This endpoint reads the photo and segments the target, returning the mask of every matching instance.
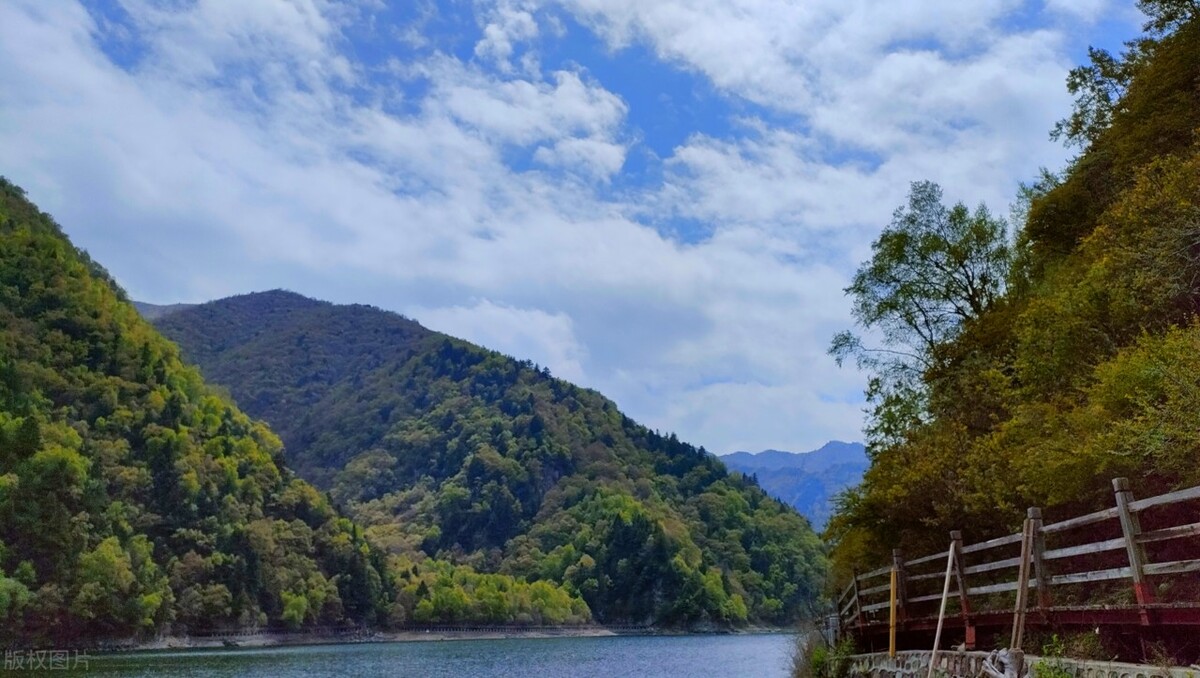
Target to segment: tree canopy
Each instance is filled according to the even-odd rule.
[[[867,347],[859,337],[847,331],[835,335],[830,351],[840,363],[851,357],[873,373],[868,395],[874,408],[867,432],[877,442],[891,440],[925,416],[923,377],[939,365],[938,347],[956,338],[964,325],[987,313],[1003,294],[1012,256],[1004,220],[993,217],[982,203],[972,212],[962,203],[944,206],[941,188],[930,181],[912,183],[907,205],[896,209],[891,223],[872,244],[873,257],[859,268],[846,292],[853,299],[853,313],[861,328],[881,338],[883,346]]]

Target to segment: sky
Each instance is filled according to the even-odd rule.
[[[1068,162],[1072,154],[1047,133],[1071,108],[1064,77],[1092,45],[1115,49],[1138,32],[1142,17],[1117,0],[865,0],[182,0],[3,0],[0,4],[0,173],[19,185],[137,299],[155,303],[194,302],[279,287],[339,303],[365,303],[405,314],[433,328],[548,367],[555,375],[603,392],[636,420],[713,451],[816,448],[828,439],[862,439],[865,375],[836,365],[826,352],[833,333],[854,327],[844,287],[914,180],[938,181],[948,198],[1006,214],[1020,183]]]

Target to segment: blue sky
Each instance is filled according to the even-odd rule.
[[[404,313],[432,327],[550,367],[555,374],[609,394],[633,417],[715,451],[814,448],[826,440],[861,438],[863,374],[837,367],[825,353],[831,335],[853,324],[842,290],[914,180],[937,180],[950,197],[1005,213],[1019,183],[1070,159],[1047,132],[1070,109],[1063,79],[1091,44],[1114,49],[1136,33],[1141,20],[1131,4],[1105,0],[867,2],[863,0],[471,0],[254,0],[10,0],[0,4],[0,172],[21,185],[138,299],[166,304],[282,287],[331,301],[367,303]]]

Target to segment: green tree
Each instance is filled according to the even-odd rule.
[[[28,587],[16,578],[5,577],[0,571],[0,623],[7,625],[10,631],[12,623],[20,621],[22,613],[33,597]],[[6,633],[0,633],[0,638],[4,637]]]
[[[1137,7],[1148,17],[1148,21],[1144,24],[1143,28],[1150,36],[1161,36],[1171,33],[1184,24],[1200,15],[1200,0],[1137,0]]]
[[[1068,73],[1067,82],[1068,91],[1075,99],[1071,115],[1057,122],[1051,133],[1051,138],[1085,149],[1108,128],[1138,65],[1152,46],[1151,42],[1130,42],[1122,55],[1114,56],[1107,50],[1088,46],[1089,63],[1075,67]]]
[[[947,208],[942,202],[942,189],[931,181],[913,182],[906,205],[896,209],[891,223],[872,244],[873,257],[859,268],[846,292],[853,299],[853,314],[860,327],[880,337],[883,346],[869,347],[854,333],[845,330],[834,337],[829,351],[840,364],[850,358],[873,373],[867,396],[874,405],[872,426],[873,442],[892,441],[925,417],[924,389],[920,378],[938,364],[937,348],[956,337],[964,324],[985,314],[1003,294],[1012,258],[1005,220],[992,216],[982,203],[972,212],[961,202]]]
[[[128,625],[127,604],[136,580],[129,555],[121,546],[117,537],[109,537],[98,544],[95,549],[83,555],[79,561],[78,589],[71,606],[71,612],[75,617],[95,624],[103,631],[121,631]]]
[[[1125,51],[1116,57],[1107,50],[1088,46],[1089,63],[1075,67],[1068,73],[1067,86],[1069,92],[1075,99],[1071,115],[1055,124],[1050,137],[1085,150],[1112,124],[1114,114],[1121,110],[1123,97],[1139,69],[1152,58],[1160,40],[1200,14],[1200,3],[1196,0],[1138,0],[1137,6],[1148,18],[1143,27],[1145,34],[1139,38],[1125,43]]]
[[[300,628],[309,612],[309,602],[306,596],[301,593],[294,593],[287,591],[282,592],[283,610],[281,618],[289,628],[294,630]]]

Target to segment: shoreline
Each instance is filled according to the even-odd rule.
[[[351,635],[341,636],[312,633],[267,633],[247,635],[203,637],[183,636],[169,636],[157,639],[132,643],[128,646],[112,650],[116,652],[133,652],[163,650],[215,649],[241,649],[342,644],[487,640],[516,638],[601,637],[622,635],[614,631],[594,628],[578,629],[565,627],[560,630],[550,629],[527,630],[517,629],[475,630],[453,631],[431,629],[427,630],[381,631],[363,635]]]
[[[740,629],[723,629],[693,630],[664,628],[578,627],[561,627],[473,629],[449,629],[437,627],[396,631],[379,631],[360,634],[334,635],[318,633],[299,633],[270,632],[208,636],[168,636],[142,641],[131,641],[102,648],[91,648],[90,651],[106,654],[165,651],[275,648],[346,644],[375,643],[446,642],[481,640],[579,638],[591,638],[625,636],[742,635],[769,634],[795,634],[795,629],[763,627],[751,627]]]

